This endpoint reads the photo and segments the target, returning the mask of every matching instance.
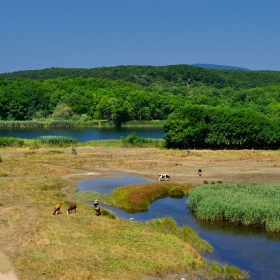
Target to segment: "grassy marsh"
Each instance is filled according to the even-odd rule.
[[[148,276],[159,276],[164,277],[173,273],[181,273],[186,280],[189,274],[192,280],[202,276],[214,279],[212,271],[217,279],[229,278],[229,273],[234,273],[234,280],[247,278],[238,269],[217,265],[207,265],[200,255],[198,246],[180,236],[180,230],[163,232],[159,223],[155,226],[144,225],[111,217],[110,215],[95,216],[93,208],[76,197],[76,183],[83,179],[106,176],[105,172],[126,172],[157,181],[157,174],[168,172],[171,176],[171,183],[194,186],[200,184],[203,180],[214,181],[233,182],[241,172],[240,180],[267,179],[276,180],[279,167],[279,152],[263,151],[205,151],[193,151],[189,154],[185,151],[150,148],[125,148],[88,146],[84,145],[74,147],[78,150],[76,155],[72,154],[72,147],[39,147],[35,149],[28,147],[1,148],[0,205],[0,225],[2,236],[0,242],[0,249],[9,259],[19,279],[142,279]],[[67,207],[73,203],[77,203],[77,214],[66,215]],[[57,203],[61,203],[62,215],[52,216],[53,206]],[[202,178],[197,176],[197,168],[202,166],[203,172]]]
[[[280,185],[278,184],[269,185],[265,184],[259,184],[231,185],[219,184],[221,185],[207,186],[202,186],[195,188],[189,197],[188,203],[195,213],[198,218],[210,220],[224,220],[235,223],[240,223],[245,225],[254,224],[260,224],[264,225],[267,231],[273,231],[280,232],[280,219],[279,215],[280,211]]]

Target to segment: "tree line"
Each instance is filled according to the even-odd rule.
[[[278,149],[280,146],[280,118],[270,118],[262,114],[251,109],[232,109],[220,107],[216,107],[192,105],[188,105],[177,110],[169,116],[164,126],[164,130],[166,133],[164,137],[169,148],[186,148],[190,149],[197,148],[240,149]]]
[[[92,68],[88,69],[82,68],[50,68],[39,70],[33,70],[19,71],[8,73],[4,73],[0,74],[3,79],[14,80],[19,79],[44,80],[55,79],[63,77],[70,78],[98,78],[112,80],[121,80],[141,85],[146,87],[151,86],[184,86],[188,85],[194,88],[203,86],[207,87],[222,88],[247,89],[257,87],[263,87],[273,85],[280,84],[280,71],[254,71],[232,70],[209,69],[183,64],[178,65],[158,66],[126,66],[104,67]]]
[[[207,69],[186,65],[175,65],[158,67],[150,66],[129,66],[107,67],[88,69],[75,69],[53,68],[41,70],[12,72],[0,75],[0,120],[4,121],[23,120],[71,120],[75,121],[100,120],[106,120],[114,122],[117,127],[128,121],[135,120],[166,120],[165,130],[166,134],[165,139],[168,147],[191,147],[261,147],[266,148],[279,147],[280,83],[280,71],[252,71]]]

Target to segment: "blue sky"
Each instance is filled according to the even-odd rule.
[[[91,68],[105,66],[128,65],[166,65],[203,63],[236,66],[257,70],[280,70],[280,0],[274,0],[98,0],[0,0],[0,73],[22,70],[30,70],[54,67],[77,68]]]

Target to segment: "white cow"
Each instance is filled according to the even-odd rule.
[[[170,176],[166,174],[160,174],[159,177],[159,181],[169,181],[170,180]]]

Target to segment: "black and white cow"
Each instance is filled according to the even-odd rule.
[[[160,174],[159,177],[159,181],[169,181],[170,180],[170,176],[166,174]]]

